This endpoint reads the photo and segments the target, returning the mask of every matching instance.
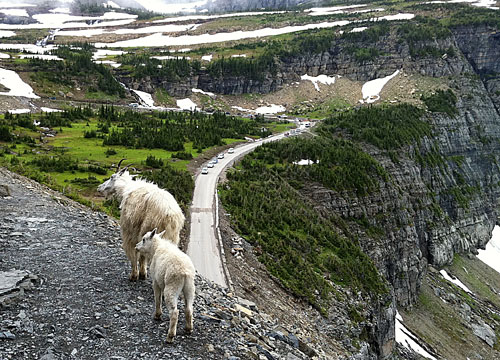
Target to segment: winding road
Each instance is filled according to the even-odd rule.
[[[224,169],[249,152],[264,143],[279,140],[284,138],[284,134],[278,134],[260,141],[245,144],[234,148],[234,153],[230,154],[226,153],[224,159],[220,159],[214,168],[210,168],[208,174],[199,174],[195,181],[195,187],[192,204],[190,209],[191,217],[190,237],[188,246],[187,253],[191,258],[196,269],[201,275],[222,286],[227,287],[226,279],[224,273],[219,246],[219,241],[216,236],[217,219],[215,215],[216,209],[215,201],[216,191],[216,186],[220,175]]]

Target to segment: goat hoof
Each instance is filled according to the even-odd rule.
[[[147,276],[146,274],[139,274],[139,280],[145,280]]]
[[[130,275],[129,278],[130,281],[133,282],[137,281],[138,277],[137,275]]]
[[[184,330],[186,334],[191,334],[193,331],[193,329],[191,328],[185,328]]]
[[[167,343],[172,344],[174,342],[174,338],[172,337],[167,336],[166,341]]]
[[[153,318],[154,318],[154,320],[160,321],[161,319],[161,314],[155,314]]]

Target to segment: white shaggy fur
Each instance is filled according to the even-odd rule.
[[[135,246],[146,232],[156,227],[160,232],[166,230],[166,237],[177,245],[179,241],[179,234],[184,224],[185,218],[178,204],[174,198],[168,191],[161,189],[155,184],[142,179],[134,179],[125,168],[114,174],[105,182],[99,186],[97,190],[106,196],[115,195],[121,200],[120,209],[120,221],[122,241],[122,247],[131,262],[132,269],[129,279],[134,282],[138,278],[145,279],[147,275],[147,266],[145,256],[138,256]],[[139,260],[139,272],[136,266]]]
[[[184,296],[185,304],[185,331],[190,334],[193,329],[193,304],[195,292],[194,278],[195,274],[195,269],[190,258],[184,253],[174,244],[166,239],[162,239],[164,232],[157,234],[156,229],[145,234],[142,240],[135,247],[140,254],[145,256],[151,260],[150,271],[154,293],[155,303],[155,310],[154,319],[160,320],[162,313],[162,293],[169,312],[169,316],[170,320],[167,338],[167,342],[172,343],[176,333],[179,311],[177,307],[178,298],[182,290]]]

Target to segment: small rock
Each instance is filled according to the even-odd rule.
[[[299,341],[297,337],[293,334],[291,332],[288,336],[287,342],[292,346],[295,348],[299,348]]]
[[[496,341],[496,337],[495,333],[489,325],[485,323],[481,323],[483,324],[472,324],[473,333],[478,337],[484,341],[491,347],[495,346]]]
[[[93,335],[97,338],[105,338],[106,336],[106,332],[104,328],[98,325],[95,326],[89,330],[92,335]]]
[[[0,339],[4,339],[13,340],[17,337],[14,334],[9,331],[3,331],[5,332],[0,332]]]
[[[214,352],[215,350],[215,349],[214,345],[210,344],[208,344],[207,347],[207,351],[210,352]]]
[[[0,197],[6,197],[11,196],[10,190],[8,186],[4,184],[0,184]]]
[[[242,313],[246,316],[251,317],[253,316],[253,312],[249,309],[245,307],[238,304],[235,304],[235,310]]]

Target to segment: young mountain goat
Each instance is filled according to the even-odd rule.
[[[166,237],[176,245],[179,243],[179,234],[184,224],[185,218],[178,204],[174,198],[168,191],[161,189],[156,185],[142,179],[133,180],[126,167],[114,174],[96,189],[106,196],[115,195],[121,201],[120,208],[120,221],[122,241],[122,247],[131,263],[132,269],[129,280],[145,279],[147,275],[147,263],[145,258],[137,253],[135,245],[141,241],[143,234],[155,227],[160,231],[166,230]],[[137,264],[138,260],[140,269],[138,273]]]
[[[195,293],[195,287],[194,283],[195,269],[190,258],[184,253],[174,244],[166,239],[162,239],[165,231],[156,235],[157,228],[145,234],[141,241],[135,247],[139,253],[151,259],[150,272],[154,292],[155,306],[155,311],[154,318],[160,320],[162,313],[162,294],[169,311],[169,328],[167,338],[167,343],[172,343],[176,333],[179,311],[177,307],[178,298],[182,290],[185,302],[185,329],[186,333],[191,333],[193,329],[193,304]]]

